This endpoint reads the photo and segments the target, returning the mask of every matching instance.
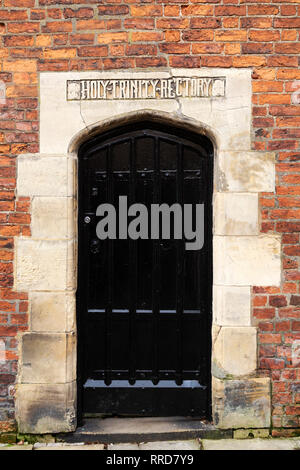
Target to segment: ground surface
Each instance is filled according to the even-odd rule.
[[[271,439],[222,439],[218,440],[208,439],[197,439],[182,441],[166,441],[142,443],[98,444],[88,444],[78,443],[74,444],[62,443],[37,443],[33,445],[26,444],[14,445],[10,445],[0,444],[0,450],[38,450],[92,450],[96,451],[107,450],[111,451],[124,450],[180,450],[184,451],[195,450],[300,450],[300,438],[282,439]]]

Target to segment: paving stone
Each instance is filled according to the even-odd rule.
[[[230,439],[226,439],[222,440],[202,440],[203,450],[293,450],[300,449],[300,439],[244,439],[240,440]]]
[[[139,450],[139,448],[138,444],[134,443],[119,443],[115,444],[109,444],[107,450],[113,450],[111,451],[120,450]]]
[[[61,443],[59,444],[50,445],[52,444],[38,446],[34,446],[34,450],[43,450],[52,451],[50,450],[58,451],[89,450],[97,451],[104,450],[104,445],[102,444],[96,444],[86,445],[82,443],[78,444],[65,444]]]
[[[200,450],[200,442],[197,440],[190,440],[186,441],[168,441],[154,442],[142,443],[139,445],[139,449],[142,450]]]
[[[0,446],[0,450],[31,450],[33,449],[33,445],[28,445],[29,444],[25,445],[8,445]]]

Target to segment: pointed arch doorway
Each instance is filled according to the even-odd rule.
[[[83,414],[98,414],[144,416],[196,416],[209,418],[211,413],[211,367],[212,229],[213,155],[213,145],[208,138],[182,129],[147,121],[142,121],[106,132],[82,144],[79,150],[78,175],[79,219],[78,234],[78,289],[77,293],[78,327],[79,406]],[[119,196],[127,196],[128,204],[141,203],[150,209],[151,204],[204,204],[204,245],[202,250],[185,250],[185,240],[171,239],[129,239],[100,240],[96,235],[96,226],[100,219],[96,215],[97,207],[103,203],[117,205]]]

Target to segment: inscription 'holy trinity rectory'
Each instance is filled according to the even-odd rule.
[[[125,79],[121,80],[115,79],[97,79],[67,80],[67,100],[111,100],[134,99],[159,99],[194,98],[224,97],[226,80],[225,77],[174,77],[176,78],[156,79]]]

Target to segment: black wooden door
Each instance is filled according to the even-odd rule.
[[[211,294],[212,274],[212,199],[213,147],[207,138],[181,130],[148,123],[141,123],[119,129],[92,139],[79,149],[79,266],[77,302],[78,308],[80,397],[83,413],[98,413],[119,415],[178,416],[193,416],[210,417]],[[97,218],[95,209],[104,202],[117,206],[120,195],[128,197],[128,204],[143,203],[149,208],[152,203],[205,204],[205,235],[203,249],[194,251],[185,250],[185,239],[132,240],[128,239],[98,240],[96,233]]]

